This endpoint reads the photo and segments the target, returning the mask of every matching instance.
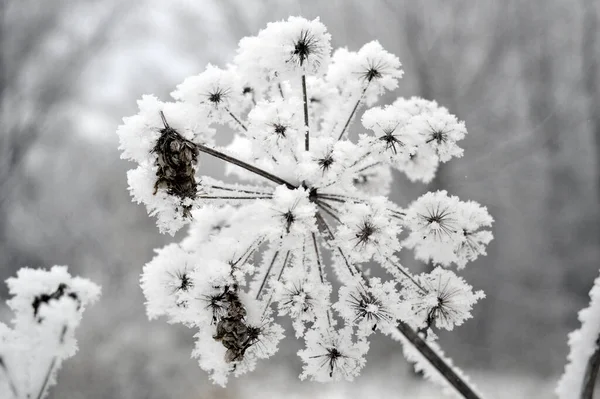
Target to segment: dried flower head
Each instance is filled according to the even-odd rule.
[[[392,167],[405,173],[412,180],[431,181],[439,164],[463,153],[457,143],[465,136],[464,124],[435,102],[417,98],[399,99],[389,106],[368,109],[361,118],[365,131],[356,143],[348,139],[348,130],[365,105],[373,103],[388,90],[395,89],[403,73],[399,59],[383,49],[378,42],[368,43],[355,53],[341,48],[330,57],[330,37],[321,21],[294,18],[269,25],[255,37],[242,39],[233,64],[225,70],[210,66],[200,75],[185,80],[173,94],[176,102],[163,104],[152,98],[143,98],[138,116],[126,119],[118,131],[124,156],[140,165],[128,175],[133,198],[145,204],[161,230],[172,234],[186,224],[191,224],[188,238],[164,248],[144,268],[142,281],[149,317],[162,316],[198,329],[194,355],[216,383],[225,384],[229,375],[239,375],[254,369],[258,360],[273,355],[284,332],[272,316],[272,308],[292,319],[296,336],[305,340],[307,348],[299,353],[305,367],[301,377],[324,381],[354,378],[364,365],[369,336],[376,331],[393,333],[400,322],[422,327],[431,313],[431,326],[447,328],[467,319],[473,302],[482,297],[449,270],[440,275],[453,291],[444,291],[436,284],[439,272],[429,277],[415,276],[397,260],[403,245],[415,251],[417,259],[461,267],[483,254],[492,234],[483,229],[492,223],[486,209],[472,202],[462,202],[444,192],[428,193],[403,209],[388,199]],[[210,156],[226,162],[225,174],[236,182],[226,182],[204,175],[196,160]],[[229,145],[218,148],[212,140],[216,124],[227,124],[237,131]],[[389,275],[389,279],[368,278],[367,263]],[[334,277],[341,288],[333,294]],[[430,298],[442,298],[442,302],[431,303]]]

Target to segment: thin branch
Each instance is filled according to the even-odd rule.
[[[309,142],[310,138],[309,127],[308,102],[306,84],[306,79],[305,75],[302,75],[302,84],[304,112],[304,121],[306,130],[305,135],[305,150],[309,152]]]
[[[270,199],[273,197],[270,195],[266,196],[247,196],[243,197],[227,196],[198,196],[197,198],[213,200],[245,200],[266,199]]]
[[[14,397],[17,398],[19,397],[17,389],[15,384],[10,373],[9,372],[8,368],[6,365],[2,356],[0,356],[0,367],[4,372],[6,376],[9,386]]]
[[[54,356],[51,362],[44,379],[43,383],[37,396],[36,397],[37,399],[41,399],[44,395],[45,392],[52,372],[55,366],[56,362],[56,356]]]
[[[481,399],[468,384],[468,383],[455,372],[452,367],[445,362],[409,325],[401,321],[398,324],[397,329],[427,360],[465,399]]]
[[[422,285],[418,283],[404,267],[396,263],[392,260],[391,259],[386,257],[386,260],[392,265],[402,274],[412,282],[417,287],[424,293],[427,294],[429,293]]]
[[[370,164],[359,169],[354,172],[357,173],[363,172],[368,169],[379,165],[382,163],[380,162],[374,162],[376,163]]]
[[[337,217],[335,213],[334,213],[336,210],[328,204],[320,201],[316,200],[316,204],[326,213],[339,223],[341,224],[341,220]]]
[[[348,201],[341,198],[329,197],[331,196],[321,194],[317,194],[317,197],[320,199],[332,201],[340,203],[345,203]]]
[[[337,140],[341,140],[346,131],[350,124],[359,106],[363,99],[367,89],[369,87],[370,81],[369,81],[363,90],[361,94],[346,122]]]
[[[288,260],[291,252],[292,251],[288,250],[285,257],[283,262],[282,267],[276,281],[280,281],[281,278],[286,267],[288,263]],[[262,313],[261,320],[264,319],[267,310],[271,304],[274,294],[274,292],[272,291],[268,301],[267,302],[264,309]],[[258,300],[258,295],[257,298]]]
[[[264,240],[264,236],[262,236],[253,241],[243,254],[234,262],[233,262],[232,266],[236,266],[245,264],[252,254],[263,244]],[[245,258],[244,262],[240,263],[244,258]]]
[[[55,355],[52,359],[41,386],[36,399],[41,399],[44,395],[46,391],[49,381],[57,361],[57,356]],[[59,348],[64,342],[64,338],[66,334],[68,326],[64,325],[61,332],[59,340]]]
[[[316,262],[318,267],[321,283],[324,283],[323,269],[322,266],[319,252],[315,233],[311,233],[312,235],[312,239],[316,258]]]
[[[271,193],[259,191],[255,191],[243,189],[240,189],[232,187],[227,187],[212,185],[208,185],[204,187],[212,188],[218,190],[228,191],[235,192],[241,192],[249,194],[267,195],[271,195]]]
[[[331,200],[339,202],[346,202],[350,201],[359,203],[363,203],[364,201],[363,199],[356,197],[349,196],[345,195],[329,193],[322,193],[318,192],[317,195],[320,198]]]
[[[354,271],[347,257],[339,246],[335,246],[349,271],[350,275],[353,276],[357,273],[361,273],[357,266],[353,265],[355,270]],[[321,225],[323,229],[327,231],[331,240],[335,239],[333,232],[330,227],[322,216],[318,211],[316,215],[317,222],[320,227]]]
[[[270,274],[271,270],[274,265],[279,254],[279,251],[276,251],[274,254],[272,259],[267,270],[259,288],[256,295],[256,299],[258,300],[263,289],[267,281]]]
[[[600,366],[600,334],[596,341],[596,349],[592,356],[589,358],[584,375],[581,395],[581,399],[593,399],[593,395],[597,377]]]
[[[240,119],[233,114],[226,106],[225,109],[238,125],[245,131],[247,131],[248,130],[246,126],[242,123]]]
[[[194,143],[198,149],[200,151],[218,158],[235,165],[243,168],[267,179],[280,185],[286,185],[290,189],[296,189],[297,187],[283,179],[259,168],[255,166],[249,164],[231,156],[211,148],[198,143]]]
[[[316,259],[316,260],[319,272],[321,283],[324,283],[324,275],[323,268],[321,263],[320,254],[318,248],[317,241],[315,233],[312,233],[312,238]],[[328,307],[326,314],[327,314],[328,324],[331,328],[332,322],[332,318],[331,311]],[[317,214],[318,216],[318,211]]]

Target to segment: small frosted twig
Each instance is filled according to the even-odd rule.
[[[2,356],[0,356],[0,367],[3,371],[6,376],[9,386],[14,397],[17,398],[19,397],[18,391],[10,373],[6,364]]]
[[[56,365],[57,360],[57,356],[54,355],[48,369],[46,373],[41,387],[36,398],[39,399],[43,398],[49,382],[53,371]],[[61,330],[61,334],[59,340],[59,348],[64,342],[64,338],[66,334],[67,330],[67,326],[65,324]]]
[[[247,131],[248,130],[246,126],[242,123],[240,119],[237,117],[226,107],[225,109],[235,122],[245,131]]]
[[[319,198],[343,203],[347,202],[364,203],[364,200],[360,198],[356,197],[349,196],[337,194],[325,193],[318,193],[317,196]]]
[[[341,140],[346,131],[350,124],[359,106],[363,99],[367,89],[368,89],[370,82],[371,81],[369,81],[362,91],[362,92],[359,98],[353,108],[337,140]]]
[[[305,135],[305,150],[309,152],[309,142],[310,138],[309,127],[308,102],[307,94],[306,81],[306,76],[302,74],[302,85],[304,112],[304,121],[306,130]]]
[[[36,398],[40,399],[43,397],[47,387],[52,372],[55,366],[56,362],[56,356],[54,356],[50,364],[45,376],[44,380]]]
[[[339,223],[341,223],[341,220],[337,217],[335,213],[334,213],[336,210],[328,204],[317,200],[318,201],[315,201],[318,206],[326,213]]]
[[[286,185],[290,189],[296,189],[297,187],[283,179],[257,167],[253,165],[247,163],[236,158],[201,144],[195,143],[195,144],[199,151],[208,154],[245,169],[280,185]]]
[[[213,185],[207,185],[206,187],[218,190],[228,191],[235,192],[240,192],[248,194],[267,195],[271,195],[271,193],[261,191],[257,191],[245,189],[241,189],[234,187],[228,187]]]
[[[404,276],[409,279],[412,283],[424,293],[427,294],[429,293],[426,289],[413,278],[406,268],[398,264],[391,259],[386,257],[386,260],[393,266]]]
[[[375,162],[375,163],[365,166],[360,169],[355,171],[357,173],[364,172],[364,171],[376,166],[381,165],[381,162]]]
[[[319,251],[316,237],[315,232],[311,233],[312,237],[313,247],[315,252],[316,262],[318,267],[320,280],[323,285],[325,281],[323,268],[322,265]],[[331,311],[328,307],[326,314],[327,313],[328,324],[331,328],[332,322],[331,323],[332,318]]]
[[[271,270],[274,265],[279,254],[279,251],[276,251],[274,254],[272,259],[267,270],[259,288],[256,295],[256,299],[258,300],[263,289],[269,277]]]
[[[312,237],[313,245],[315,253],[317,266],[318,266],[320,280],[322,284],[326,280],[324,279],[324,275],[320,257],[320,253],[319,253],[317,241],[315,233],[311,233]]]
[[[592,399],[596,380],[600,366],[600,276],[594,281],[594,285],[590,292],[590,305],[579,312],[578,317],[581,322],[581,327],[569,334],[569,340],[570,351],[567,358],[569,362],[566,366],[564,373],[560,379],[555,391],[560,399],[574,398],[587,399]]]
[[[331,240],[335,240],[335,236],[332,230],[320,213],[317,212],[316,216],[317,220],[317,223],[321,225],[328,233]],[[350,274],[353,276],[357,273],[360,273],[360,270],[354,265],[355,272],[352,267],[350,262],[349,262],[347,257],[339,246],[335,246],[344,261],[346,266],[348,269]]]
[[[285,257],[283,262],[282,267],[276,281],[280,281],[280,280],[287,265],[291,251],[289,250],[288,250]],[[274,292],[272,291],[270,296],[268,300],[262,313],[261,320],[262,318],[263,320],[267,310],[271,304],[273,298]],[[257,298],[258,300],[258,295]]]
[[[240,197],[234,196],[198,196],[197,198],[201,199],[212,200],[247,200],[266,199],[270,199],[273,197],[269,195],[267,196],[238,196]]]
[[[370,150],[369,150],[358,159],[351,165],[347,168],[350,169],[351,169],[358,165],[370,156],[372,155],[372,151]],[[365,170],[362,168],[357,171],[354,172],[356,173],[360,173],[360,171]]]
[[[261,245],[264,241],[264,237],[260,237],[251,243],[251,244],[238,259],[231,264],[232,267],[240,266],[246,263],[249,258]],[[244,262],[240,261],[244,260]]]

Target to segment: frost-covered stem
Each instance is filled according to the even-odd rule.
[[[325,282],[322,264],[321,261],[316,237],[315,233],[312,233],[312,240],[315,253],[316,261],[318,267],[319,275],[321,283]]]
[[[267,199],[271,199],[273,195],[267,195],[263,196],[242,196],[238,197],[234,196],[198,196],[197,198],[205,199],[220,200],[246,200]]]
[[[339,202],[344,203],[349,201],[357,203],[364,203],[364,201],[360,198],[343,195],[336,194],[322,193],[318,193],[318,197],[324,199]]]
[[[322,226],[324,230],[328,233],[330,239],[333,240],[335,239],[335,235],[334,235],[332,230],[320,213],[317,212],[316,216],[318,224]],[[338,251],[348,269],[350,274],[353,276],[357,273],[360,273],[360,270],[354,265],[354,271],[347,257],[339,246],[335,246]]]
[[[258,249],[263,242],[264,241],[264,237],[260,237],[254,241],[244,252],[237,260],[232,263],[232,267],[235,267],[239,265],[242,260],[244,260],[245,261],[240,264],[242,265],[246,263],[246,262],[256,249]]]
[[[456,374],[452,367],[446,363],[443,359],[439,357],[433,349],[407,324],[401,321],[400,321],[397,326],[398,331],[414,346],[445,379],[466,399],[481,399],[467,383],[460,376]]]
[[[356,173],[364,172],[364,171],[376,166],[381,165],[381,162],[376,162],[371,164],[370,164],[361,168],[362,169],[357,170]]]
[[[234,115],[228,108],[225,108],[225,109],[238,125],[245,131],[247,131],[248,130],[246,126],[241,122],[239,118]]]
[[[57,356],[55,355],[52,359],[50,363],[49,367],[45,375],[44,379],[37,396],[36,395],[36,399],[41,399],[44,395],[51,376],[57,361]],[[64,325],[61,332],[59,340],[59,348],[64,342],[64,338],[67,331],[67,327],[68,326]]]
[[[420,290],[427,295],[428,291],[413,278],[408,271],[406,271],[404,267],[396,263],[389,258],[385,259],[392,265],[402,274],[412,282]]]
[[[50,364],[45,376],[44,380],[36,398],[37,399],[41,399],[44,395],[52,372],[55,366],[56,362],[56,356],[54,356]]]
[[[350,124],[359,106],[363,99],[367,89],[369,86],[370,82],[370,80],[364,88],[358,100],[354,106],[337,140],[341,140],[346,131]]]
[[[305,135],[305,150],[309,152],[309,140],[310,136],[309,127],[308,102],[306,84],[306,76],[302,74],[302,90],[303,94],[304,116],[304,121],[306,130]]]
[[[274,254],[272,259],[267,270],[259,288],[256,295],[256,299],[258,300],[263,289],[269,277],[271,270],[273,267],[276,261],[280,251],[276,251]]]
[[[286,267],[288,263],[288,261],[291,251],[288,250],[284,259],[282,267],[279,273],[276,281],[280,281],[281,278]],[[270,305],[271,305],[274,294],[273,290],[268,300],[262,313],[261,319],[264,319],[264,317]],[[257,294],[257,298],[258,300],[258,296]]]
[[[8,382],[9,386],[14,397],[17,398],[19,397],[18,392],[16,386],[8,369],[7,365],[6,365],[2,356],[0,356],[0,368],[4,373]]]
[[[292,190],[298,188],[281,178],[259,168],[255,166],[249,164],[238,159],[206,146],[195,143],[198,150],[205,153],[245,169],[263,177],[276,183],[282,185],[286,185],[286,187]]]
[[[264,195],[268,195],[271,196],[271,193],[266,192],[249,190],[243,189],[239,189],[235,188],[227,187],[212,185],[205,186],[213,189],[220,190],[234,192],[240,192],[250,194]]]
[[[581,395],[581,399],[592,399],[594,391],[596,381],[600,367],[600,332],[596,341],[596,349],[593,354],[588,361],[583,380],[583,385]]]
[[[311,232],[312,236],[312,241],[316,259],[317,264],[321,283],[325,282],[323,267],[321,260],[317,242],[316,234]],[[327,314],[328,324],[331,328],[332,322],[331,323],[332,318],[331,311],[328,307],[326,314]]]
[[[337,217],[335,213],[335,209],[328,204],[317,200],[318,201],[315,201],[318,206],[326,213],[339,223],[341,223],[341,220]]]

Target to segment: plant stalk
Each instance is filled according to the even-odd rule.
[[[401,321],[400,321],[397,326],[398,331],[426,358],[433,367],[437,369],[440,374],[466,399],[481,399],[467,383],[441,358],[437,354],[409,325]]]
[[[196,147],[200,151],[204,153],[208,154],[245,169],[263,177],[267,179],[280,185],[286,185],[286,187],[292,190],[297,188],[297,187],[283,179],[259,168],[233,157],[211,148],[203,145],[195,143]]]

